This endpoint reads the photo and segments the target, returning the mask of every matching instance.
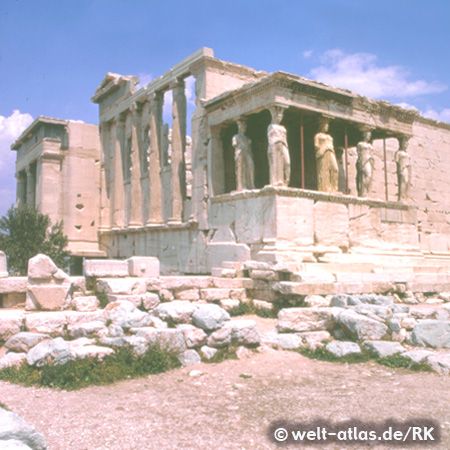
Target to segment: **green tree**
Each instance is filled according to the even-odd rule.
[[[0,249],[8,256],[8,267],[11,272],[16,275],[27,275],[28,260],[40,253],[44,254],[50,257],[58,267],[64,267],[66,260],[70,255],[69,251],[65,250],[68,242],[67,236],[63,233],[63,222],[61,221],[52,225],[50,217],[41,213],[36,209],[25,205],[19,208],[11,207],[7,212],[0,220]]]

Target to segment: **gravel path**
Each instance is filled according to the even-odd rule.
[[[421,417],[437,420],[442,427],[443,441],[431,449],[450,449],[450,378],[432,373],[415,373],[401,369],[391,370],[372,363],[352,365],[312,361],[294,352],[277,351],[268,348],[239,361],[226,361],[220,364],[200,364],[194,367],[178,369],[168,373],[102,387],[92,387],[73,392],[69,392],[40,388],[27,388],[0,382],[0,401],[22,416],[46,436],[50,450],[63,450],[224,449],[275,449],[266,436],[268,424],[275,420],[307,421],[319,417],[335,422],[351,417],[367,421],[383,421],[389,418],[400,420]],[[331,450],[349,448],[357,450],[374,447],[330,444],[325,447],[319,446],[298,448],[325,448]],[[188,374],[194,369],[202,371],[204,375],[193,377]],[[390,448],[379,445],[378,450]],[[252,377],[243,379],[242,373]],[[423,446],[410,447],[421,450]]]

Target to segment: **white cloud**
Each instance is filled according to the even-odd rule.
[[[3,216],[11,205],[15,200],[15,164],[16,152],[10,150],[11,144],[19,137],[22,132],[33,120],[32,116],[26,113],[22,114],[19,110],[14,110],[12,114],[8,117],[0,116],[0,216]]]
[[[446,108],[439,112],[436,111],[432,109],[429,109],[423,113],[423,116],[431,118],[436,120],[445,122],[450,123],[450,109]]]
[[[407,97],[446,91],[447,86],[439,83],[422,80],[413,80],[408,70],[400,66],[379,66],[375,55],[368,53],[347,54],[338,49],[326,51],[320,58],[320,65],[311,70],[310,76],[318,81],[338,87],[349,89],[359,94],[375,98]]]
[[[137,89],[141,89],[143,87],[147,86],[153,79],[153,78],[152,74],[146,73],[140,73],[138,76],[139,80],[140,80],[137,86]]]
[[[303,56],[305,59],[309,59],[312,55],[313,54],[313,50],[308,50],[303,52]]]

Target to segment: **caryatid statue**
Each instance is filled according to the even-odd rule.
[[[290,164],[290,156],[287,141],[287,131],[285,127],[280,124],[283,117],[284,108],[277,106],[272,106],[270,110],[272,117],[272,121],[268,128],[268,155],[270,179],[270,185],[275,186],[288,186],[290,179],[290,173],[291,169]]]
[[[328,134],[329,122],[329,118],[319,118],[319,129],[314,139],[314,143],[316,158],[317,175],[318,185],[318,190],[325,192],[338,192],[338,182],[339,170],[334,148],[333,143],[333,138]]]
[[[356,182],[357,186],[358,196],[363,197],[367,196],[370,191],[374,170],[374,166],[373,147],[371,143],[371,130],[367,128],[362,128],[363,140],[357,144],[357,155],[358,155],[356,163],[357,175]]]
[[[237,119],[238,130],[238,134],[235,135],[232,140],[232,144],[235,150],[235,157],[234,155],[235,163],[236,185],[237,190],[240,191],[247,189],[254,189],[254,163],[251,146],[251,139],[245,134],[247,126],[244,118]]]
[[[409,142],[409,138],[407,136],[399,138],[399,148],[395,154],[395,160],[397,167],[398,189],[398,201],[406,200],[409,196],[409,190],[411,182],[411,168],[410,157],[406,150]]]

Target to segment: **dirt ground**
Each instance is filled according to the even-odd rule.
[[[450,377],[431,373],[416,373],[402,369],[388,369],[371,362],[353,365],[313,361],[294,352],[265,349],[241,360],[232,360],[217,364],[201,364],[139,379],[126,381],[103,387],[91,387],[79,391],[69,392],[40,388],[27,388],[0,382],[0,401],[19,414],[45,435],[50,450],[101,450],[190,449],[194,450],[211,449],[277,449],[266,436],[269,423],[281,419],[298,422],[305,422],[319,418],[335,423],[349,418],[380,422],[390,418],[401,421],[419,417],[436,420],[441,426],[442,442],[428,447],[423,445],[400,447],[421,450],[425,448],[448,450],[450,445]],[[383,450],[397,447],[379,445],[373,448],[367,444],[352,445],[343,442],[324,445],[289,447],[338,450],[375,448]],[[190,376],[191,370],[201,370],[202,376]]]

